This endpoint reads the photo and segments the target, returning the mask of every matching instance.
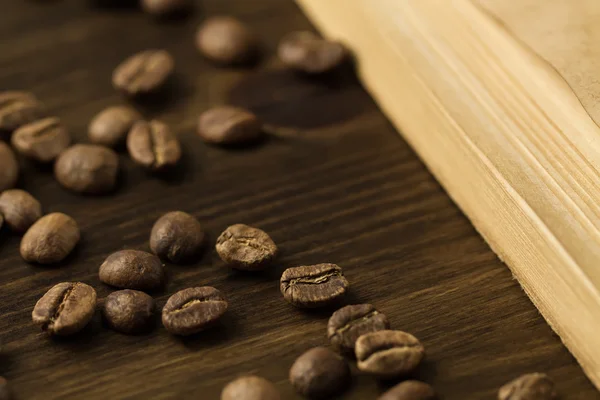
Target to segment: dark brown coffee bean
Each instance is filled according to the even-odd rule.
[[[73,334],[82,330],[92,318],[96,307],[96,291],[89,285],[79,282],[67,282],[57,284],[48,291],[36,304],[32,313],[33,322],[43,328],[41,329],[52,335],[64,336]]]
[[[555,388],[554,383],[546,374],[540,373],[532,373],[530,374],[526,374],[506,384],[499,391],[498,396],[498,400],[548,400],[557,399],[558,395]]]
[[[258,50],[258,44],[257,39],[253,32],[244,24],[235,18],[224,16],[213,17],[204,22],[199,28],[196,35],[196,44],[199,51],[207,58],[216,63],[226,65],[242,64],[250,62],[256,57]]]
[[[356,357],[358,361],[357,366],[362,371],[385,378],[390,378],[406,374],[412,371],[419,365],[423,358],[425,353],[424,348],[417,338],[406,332],[390,330],[383,330],[362,335],[356,342],[355,349]]]
[[[26,232],[42,215],[42,211],[40,202],[28,193],[22,190],[16,189],[11,189],[0,193],[0,213],[3,215],[7,225],[14,231],[20,233]]]
[[[106,284],[119,288],[140,290],[147,291],[157,289],[164,285],[166,276],[164,266],[158,257],[152,254],[143,251],[133,250],[124,250],[113,253],[109,256],[100,267],[99,272],[99,279]]]
[[[165,50],[146,50],[129,57],[114,70],[112,78],[114,87],[122,91],[131,96],[158,91],[172,74],[174,69],[174,61],[171,55]]]
[[[162,321],[165,328],[171,333],[177,335],[185,336],[197,333],[214,324],[226,311],[228,307],[228,303],[220,291],[212,287],[196,287],[182,290],[176,293],[169,298],[162,311]]]
[[[167,213],[157,220],[152,229],[150,239],[150,247],[154,253],[162,259],[166,259],[174,263],[188,261],[199,254],[203,246],[205,238],[204,232],[198,220],[189,214],[179,211]]]
[[[148,122],[144,121],[138,121],[132,128],[127,137],[127,146],[129,154],[133,161],[142,166],[156,171],[165,169],[173,166],[177,164],[181,157],[181,148],[178,140],[167,125],[157,120]]]
[[[14,148],[20,153],[27,157],[42,163],[52,162],[62,152],[69,146],[71,139],[67,128],[55,117],[48,117],[22,126],[13,133],[11,141]]]
[[[124,142],[134,123],[142,119],[142,115],[132,108],[127,106],[113,106],[105,109],[96,115],[92,120],[88,128],[88,138],[92,143],[102,145],[109,147],[115,147]]]
[[[242,224],[237,224],[229,227],[218,237],[216,244],[216,249],[221,259],[226,263],[233,268],[241,270],[253,271],[262,270],[269,265],[276,256],[278,251],[277,247],[267,233],[259,229]]]
[[[307,31],[301,31],[299,32],[293,32],[284,37],[281,41],[278,48],[278,53],[279,57],[284,64],[293,69],[310,74],[318,74],[328,72],[343,63],[347,56],[347,49],[340,43],[323,39],[311,32]]]
[[[10,387],[7,380],[4,378],[0,376],[0,400],[10,400],[12,397],[10,391]]]
[[[330,350],[322,347],[316,347],[304,353],[295,361],[290,370],[289,375],[290,381],[297,392],[302,395],[311,398],[330,398],[344,391],[348,386],[350,382],[350,370],[348,365],[344,359]]]
[[[8,91],[4,92],[0,92],[0,131],[11,132],[20,127],[36,120],[44,116],[44,111],[43,107],[33,94],[27,92],[13,91]]]
[[[141,4],[142,8],[146,13],[159,17],[163,17],[168,16],[173,14],[177,14],[190,9],[192,5],[192,0],[141,0]]]
[[[127,334],[135,334],[145,332],[151,328],[153,323],[155,308],[155,303],[152,297],[141,291],[129,290],[122,290],[111,293],[105,300],[103,308],[103,315],[108,325],[113,329],[119,332]]]
[[[263,136],[262,124],[254,114],[241,108],[229,106],[219,106],[208,110],[201,114],[198,120],[197,132],[204,142],[215,144],[228,145],[244,144],[255,142]]]
[[[357,339],[364,334],[381,330],[389,329],[389,323],[387,317],[369,304],[360,304],[358,305],[349,305],[342,308],[333,313],[328,323],[328,337],[333,347],[338,351],[354,353],[355,345]]]
[[[405,381],[393,387],[378,398],[378,400],[433,400],[438,399],[434,390],[430,385],[419,381],[409,380],[410,381]]]
[[[23,259],[28,262],[43,264],[50,264],[57,263],[65,259],[72,251],[80,240],[80,231],[78,225],[74,219],[67,215],[60,213],[52,213],[41,218],[30,227],[22,238],[20,248],[20,252]]]
[[[252,376],[243,376],[233,381],[226,385],[221,394],[221,400],[280,400],[281,398],[279,392],[273,383],[261,377],[250,375]]]
[[[336,301],[345,294],[350,284],[343,275],[342,268],[337,265],[325,263],[316,265],[288,268],[282,275],[280,282],[280,289],[285,299],[296,307],[309,308],[321,307],[332,303]]]
[[[101,194],[109,192],[114,189],[117,181],[117,176],[119,168],[119,162],[117,154],[112,150],[103,146],[83,144],[76,144],[63,152],[56,161],[54,169],[55,178],[64,187],[75,192],[91,194]]]
[[[13,152],[8,145],[1,141],[0,142],[0,192],[14,187],[17,181],[19,173],[19,166],[16,158]]]

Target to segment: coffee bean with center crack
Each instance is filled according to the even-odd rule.
[[[382,313],[375,309],[374,305],[366,304],[359,304],[357,305],[348,305],[334,312],[329,320],[327,329],[328,337],[332,345],[337,351],[354,353],[356,340],[361,336],[366,333],[389,329],[389,322],[386,316]]]
[[[277,247],[267,233],[259,229],[242,224],[237,224],[229,227],[217,238],[216,249],[221,259],[233,268],[241,270],[252,271],[262,270],[269,265],[276,256],[278,251]]]
[[[314,308],[332,304],[345,294],[349,287],[349,283],[343,275],[342,268],[337,265],[325,263],[316,265],[288,268],[282,275],[280,282],[280,289],[285,299],[296,307],[307,308]]]
[[[162,321],[165,328],[172,334],[184,336],[195,334],[209,327],[219,320],[228,308],[228,302],[218,289],[211,287],[196,287],[182,290],[171,296],[164,307],[162,313]]]
[[[148,122],[144,121],[138,121],[132,128],[127,137],[127,146],[129,154],[133,161],[142,166],[157,171],[172,167],[178,163],[181,157],[181,147],[176,136],[166,124],[157,120]]]
[[[48,117],[22,126],[14,132],[11,142],[14,147],[19,153],[40,163],[47,163],[56,159],[69,145],[71,141],[70,135],[67,129],[57,117]]]
[[[165,50],[146,50],[133,55],[125,60],[114,70],[112,78],[113,86],[131,96],[141,95],[157,91],[162,88],[168,79],[173,74],[174,68],[174,61],[171,55]]]

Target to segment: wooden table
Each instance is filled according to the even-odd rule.
[[[325,328],[332,310],[300,311],[283,301],[277,280],[286,267],[322,262],[340,263],[352,285],[347,303],[371,302],[388,315],[394,328],[413,332],[427,348],[427,360],[414,377],[435,385],[443,399],[492,399],[501,384],[525,372],[545,371],[555,379],[564,399],[600,399],[598,393],[501,263],[379,111],[348,70],[316,81],[300,78],[282,70],[273,56],[278,38],[289,30],[311,28],[307,20],[290,0],[205,0],[188,19],[158,23],[130,7],[108,8],[92,6],[89,1],[68,0],[51,2],[6,2],[0,15],[0,89],[30,89],[68,125],[77,141],[85,141],[88,121],[104,107],[126,102],[110,85],[111,70],[129,54],[147,48],[167,48],[177,60],[177,74],[163,100],[137,105],[149,117],[160,118],[172,126],[186,148],[184,165],[169,177],[156,178],[138,169],[121,153],[122,179],[117,193],[104,197],[82,197],[59,188],[49,169],[24,162],[20,186],[40,199],[46,212],[64,211],[78,220],[84,236],[74,256],[58,268],[26,265],[18,255],[19,238],[3,229],[0,233],[0,338],[4,344],[0,360],[0,374],[11,381],[17,399],[218,399],[222,386],[240,374],[257,373],[276,382],[285,399],[298,399],[286,379],[293,359],[312,346],[326,345]],[[37,299],[54,283],[81,280],[94,286],[102,300],[112,290],[99,282],[96,270],[110,252],[126,248],[147,249],[149,232],[155,219],[169,210],[185,210],[200,218],[212,242],[201,261],[189,266],[168,265],[170,280],[167,289],[155,295],[160,308],[171,293],[189,286],[212,285],[224,291],[230,299],[230,310],[221,325],[196,337],[182,339],[171,336],[158,324],[152,334],[130,337],[104,328],[99,315],[79,337],[49,339],[31,324],[30,312]],[[264,40],[265,58],[255,69],[216,69],[195,52],[193,34],[202,17],[226,13],[235,15],[250,24]],[[213,104],[232,103],[249,107],[263,117],[274,133],[265,143],[249,149],[227,150],[204,145],[194,133],[197,114]],[[211,245],[225,227],[238,221],[257,226],[269,232],[282,251],[272,271],[261,275],[238,274],[225,268]],[[375,399],[388,385],[357,374],[353,386],[342,399]]]

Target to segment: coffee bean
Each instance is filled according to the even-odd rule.
[[[498,400],[548,400],[557,399],[558,395],[555,389],[554,383],[546,374],[540,373],[529,373],[531,374],[526,374],[504,385],[499,391],[498,396]]]
[[[109,147],[115,147],[124,142],[134,123],[142,119],[142,117],[137,111],[130,107],[126,106],[113,106],[105,109],[96,115],[92,120],[88,128],[88,138],[92,143],[102,145]]]
[[[424,348],[417,338],[406,332],[390,330],[382,330],[363,335],[356,341],[355,350],[356,357],[358,361],[357,365],[360,370],[384,378],[390,378],[406,374],[414,370],[420,363],[424,356]]]
[[[302,395],[311,398],[330,398],[346,390],[350,382],[350,370],[348,365],[344,359],[330,350],[322,347],[316,347],[306,352],[296,359],[290,370],[289,375],[290,381],[297,392]]]
[[[26,232],[42,215],[42,211],[40,202],[28,193],[22,190],[16,189],[11,189],[0,193],[0,212],[3,216],[6,223],[13,231],[20,233]]]
[[[338,351],[354,353],[355,345],[357,339],[364,334],[381,330],[389,329],[389,323],[387,317],[369,304],[360,304],[358,305],[349,305],[342,308],[333,313],[328,323],[328,337],[333,347]]]
[[[280,289],[285,299],[296,307],[309,308],[321,307],[332,303],[336,301],[345,294],[350,284],[343,275],[342,268],[337,265],[325,263],[314,265],[289,268],[283,272],[280,282]]]
[[[112,293],[106,297],[103,308],[103,315],[108,325],[113,329],[119,332],[127,334],[135,334],[145,332],[153,325],[154,314],[155,310],[155,303],[152,297],[141,291],[129,290],[120,290]]]
[[[99,277],[102,282],[109,285],[120,288],[147,291],[157,289],[163,286],[166,278],[165,273],[164,266],[158,257],[144,251],[132,250],[121,250],[110,255],[99,268]]]
[[[10,388],[7,380],[4,378],[0,376],[0,400],[10,400],[12,397],[10,392]]]
[[[67,128],[55,117],[48,117],[22,126],[13,133],[11,141],[14,148],[20,153],[27,157],[42,163],[51,162],[63,151],[69,146],[71,139]]]
[[[214,324],[226,311],[228,307],[228,303],[220,291],[212,287],[196,287],[182,290],[176,293],[169,298],[162,311],[162,321],[165,328],[171,333],[177,335],[185,336],[197,333]]]
[[[64,282],[56,285],[49,290],[36,304],[32,313],[33,322],[38,325],[45,331],[52,335],[66,336],[74,334],[82,330],[89,322],[92,318],[94,314],[96,306],[96,291],[89,285],[79,282]]]
[[[146,13],[159,17],[163,17],[179,13],[186,11],[191,8],[192,2],[191,0],[141,0],[141,4],[142,8]]]
[[[411,380],[405,381],[393,387],[378,398],[378,400],[433,400],[438,399],[434,390],[430,385],[418,381]]]
[[[256,142],[265,135],[262,129],[262,124],[254,114],[244,109],[230,106],[219,106],[208,110],[201,114],[198,120],[198,124],[197,131],[202,140],[208,143],[224,145],[236,145]]]
[[[42,104],[37,100],[33,94],[27,92],[13,91],[0,92],[0,131],[11,132],[20,127],[36,120],[44,116],[44,110]]]
[[[112,76],[113,86],[131,96],[139,95],[157,91],[161,88],[172,74],[174,69],[174,61],[171,55],[165,50],[147,50],[138,53],[128,58],[115,69]]]
[[[226,385],[221,394],[221,400],[280,400],[281,398],[279,392],[273,383],[261,377],[255,376],[243,376],[233,381]]]
[[[258,42],[256,37],[252,31],[244,24],[235,18],[224,16],[213,17],[204,22],[199,28],[196,35],[196,44],[199,51],[208,59],[216,63],[226,65],[244,64],[253,61],[257,54],[258,50]]]
[[[162,170],[173,166],[177,164],[181,157],[181,148],[178,140],[167,125],[157,120],[154,120],[149,122],[143,121],[136,122],[127,136],[127,146],[129,154],[133,161],[142,166],[154,170]]]
[[[77,222],[69,216],[61,213],[52,213],[41,218],[30,227],[22,238],[20,248],[20,252],[23,259],[28,262],[42,264],[50,264],[57,263],[65,259],[72,251],[80,240],[80,231]]]
[[[318,74],[330,71],[343,63],[347,56],[347,49],[340,43],[323,39],[311,32],[307,31],[300,31],[288,34],[281,40],[278,49],[278,53],[279,57],[284,64],[293,69],[309,74]]]
[[[203,229],[197,219],[186,213],[179,211],[167,213],[157,220],[152,229],[150,239],[150,247],[154,253],[162,259],[166,259],[174,263],[177,263],[191,260],[194,256],[198,255],[204,244],[205,236]]]
[[[94,194],[102,194],[113,190],[116,184],[119,165],[118,155],[112,150],[103,146],[83,144],[76,144],[63,152],[58,158],[55,164],[54,171],[55,177],[62,186],[70,190],[81,193]]]
[[[262,270],[269,265],[276,256],[278,251],[277,247],[267,233],[259,229],[242,224],[237,224],[229,227],[218,237],[216,244],[216,249],[221,259],[226,263],[233,268],[241,270],[253,271]]]
[[[18,178],[19,172],[19,166],[16,158],[13,152],[9,146],[4,143],[5,142],[0,141],[0,192],[11,188],[15,186]]]

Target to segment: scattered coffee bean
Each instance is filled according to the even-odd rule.
[[[424,348],[417,338],[406,332],[390,330],[383,330],[363,335],[356,341],[355,350],[356,357],[358,361],[357,365],[360,370],[384,378],[390,378],[406,374],[412,371],[419,365],[423,358],[425,353]]]
[[[48,117],[22,126],[13,133],[11,141],[14,148],[20,153],[27,157],[42,163],[47,163],[53,161],[62,152],[68,147],[71,141],[70,135],[66,127],[55,117]]]
[[[102,145],[113,148],[124,142],[134,123],[142,119],[142,117],[137,111],[130,107],[126,106],[113,106],[105,109],[96,115],[92,120],[88,128],[88,138],[92,143]]]
[[[281,398],[279,392],[273,383],[261,377],[255,376],[243,376],[233,381],[226,385],[221,394],[221,400],[280,400]]]
[[[322,347],[316,347],[304,353],[295,361],[290,370],[289,375],[290,381],[297,392],[302,395],[311,398],[330,398],[344,391],[349,385],[351,376],[349,366],[343,358],[330,350]]]
[[[157,120],[154,120],[149,122],[143,121],[136,122],[127,136],[127,146],[130,157],[138,164],[147,168],[154,170],[162,170],[173,166],[177,164],[181,157],[181,148],[178,140],[167,125]]]
[[[42,215],[41,203],[28,193],[19,189],[11,189],[0,193],[0,213],[3,215],[7,225],[14,231],[20,233],[26,232]]]
[[[192,2],[191,0],[141,0],[141,4],[142,8],[146,13],[159,17],[163,17],[183,12],[191,8]]]
[[[33,94],[27,92],[15,91],[0,92],[0,131],[11,132],[24,125],[43,117],[44,113],[43,107]]]
[[[289,67],[308,74],[318,74],[330,71],[343,63],[347,56],[346,48],[340,43],[324,39],[309,31],[300,31],[298,32],[293,32],[285,36],[281,41],[278,48],[278,55],[282,62]]]
[[[171,55],[165,50],[147,50],[138,53],[128,58],[115,69],[112,76],[113,86],[131,96],[154,92],[162,88],[168,78],[172,75],[174,68],[174,61]]]
[[[13,152],[9,146],[4,143],[5,142],[0,141],[0,192],[10,188],[14,187],[17,181],[19,173],[19,166],[16,158]]]
[[[258,43],[257,39],[251,30],[244,24],[238,20],[231,17],[222,16],[211,18],[204,22],[199,28],[196,35],[196,44],[199,51],[207,58],[216,63],[226,65],[244,64],[253,61],[258,52]]]
[[[89,285],[79,282],[67,282],[60,283],[51,288],[35,305],[32,315],[33,321],[36,325],[41,325],[42,329],[52,335],[66,336],[74,334],[82,330],[89,322],[92,318],[96,307],[96,291]]]
[[[420,381],[408,380],[410,381],[405,381],[393,387],[378,398],[378,400],[434,400],[438,398],[433,388],[429,385]]]
[[[99,268],[99,277],[102,282],[111,286],[126,289],[130,289],[147,291],[157,289],[163,286],[166,278],[164,266],[158,257],[152,254],[143,251],[133,250],[121,250],[110,255]]]
[[[255,114],[241,108],[229,106],[218,106],[204,112],[199,116],[197,131],[202,140],[208,143],[224,145],[237,145],[255,142],[262,138],[264,134],[261,123]]]
[[[328,323],[328,337],[333,347],[338,351],[354,353],[356,340],[364,334],[377,331],[389,329],[389,323],[387,317],[369,304],[361,304],[357,305],[349,305],[342,308],[333,313]]]
[[[276,256],[278,251],[277,247],[267,233],[259,229],[242,224],[237,224],[229,227],[218,237],[216,244],[216,249],[221,259],[230,266],[235,269],[251,271],[263,270]]]
[[[119,165],[118,155],[112,150],[103,146],[83,144],[76,144],[63,152],[58,158],[55,164],[54,171],[55,177],[62,186],[76,192],[91,194],[102,194],[113,190],[116,184]]]
[[[141,291],[129,290],[120,290],[112,293],[106,297],[103,308],[103,315],[108,325],[113,329],[119,332],[127,334],[135,334],[145,332],[152,327],[155,308],[155,303],[152,297]]]
[[[77,222],[69,216],[61,213],[52,213],[41,218],[30,227],[21,240],[20,251],[22,257],[25,261],[40,264],[50,264],[57,263],[65,259],[72,251],[80,240],[80,231]]]
[[[228,307],[228,303],[220,291],[212,287],[196,287],[182,290],[176,293],[169,298],[162,311],[162,321],[165,328],[171,333],[177,335],[185,336],[197,333],[207,328],[215,323],[226,311]]]
[[[4,378],[0,376],[0,400],[10,400],[11,398],[10,388],[7,380]]]
[[[204,232],[198,220],[189,214],[179,211],[167,213],[157,220],[152,229],[150,239],[150,247],[153,253],[162,259],[166,259],[174,263],[177,263],[191,260],[194,256],[198,255],[203,246],[205,238]]]
[[[282,275],[280,282],[280,290],[286,300],[295,306],[305,308],[312,308],[324,306],[333,303],[346,293],[349,283],[343,275],[342,268],[337,265],[325,263],[316,265],[288,268]]]
[[[530,374],[526,374],[504,385],[499,391],[498,396],[498,400],[548,400],[557,399],[558,395],[555,389],[554,383],[546,374],[540,373],[532,373]]]

